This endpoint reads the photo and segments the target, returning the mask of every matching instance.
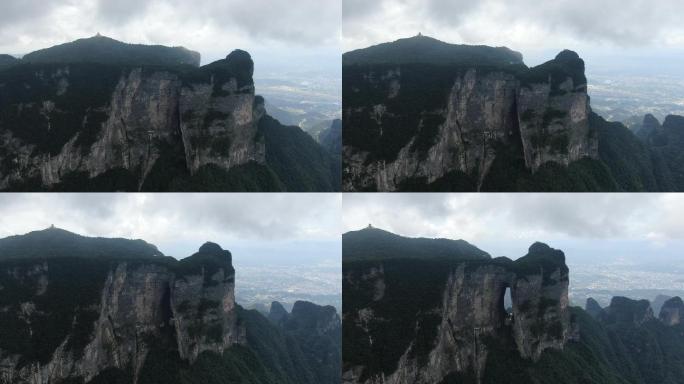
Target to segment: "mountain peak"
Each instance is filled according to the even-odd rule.
[[[360,230],[343,233],[343,257],[344,261],[390,259],[420,259],[471,260],[491,259],[490,255],[474,246],[463,240],[458,240],[426,238],[415,238],[405,237],[370,225]]]
[[[221,246],[215,243],[211,242],[206,242],[199,248],[199,252],[204,253],[214,253],[223,252],[223,250]]]
[[[170,47],[158,45],[129,44],[98,34],[88,38],[78,39],[74,41],[29,53],[22,58],[23,62],[42,63],[92,63],[122,65],[141,65],[170,66],[185,65],[200,66],[200,54],[182,47]]]
[[[0,239],[0,259],[29,259],[38,258],[42,259],[57,258],[123,258],[132,259],[164,256],[155,246],[142,240],[134,240],[119,238],[86,237],[51,225],[45,229]]]
[[[540,242],[536,242],[530,246],[529,249],[529,253],[542,253],[551,251],[552,249],[550,246],[544,243]]]
[[[447,43],[419,33],[418,35],[349,52],[343,55],[343,65],[364,64],[390,64],[394,65],[405,64],[469,65],[482,66],[496,66],[523,65],[522,54],[503,47],[492,47],[481,45],[463,45]]]
[[[606,309],[607,322],[612,323],[632,323],[636,325],[639,325],[654,318],[654,317],[649,300],[634,300],[624,297],[617,296],[612,298],[610,305]]]
[[[684,323],[684,301],[679,297],[673,297],[665,302],[661,308],[659,316],[660,320],[664,323],[669,326],[673,326]]]
[[[580,56],[575,52],[571,50],[566,49],[562,51],[556,56],[555,60],[566,61],[573,61],[580,60]]]

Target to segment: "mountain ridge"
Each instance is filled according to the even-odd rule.
[[[201,55],[197,52],[191,51],[183,47],[168,47],[160,45],[129,44],[98,34],[96,36],[81,39],[32,52],[23,56],[21,61],[35,63],[69,63],[84,62],[110,64],[139,65],[157,65],[161,66],[176,65],[189,65],[195,67],[200,67]]]
[[[475,191],[492,192],[521,191],[538,192],[646,191],[684,191],[684,182],[679,175],[681,148],[673,143],[681,141],[677,134],[643,140],[621,124],[607,122],[591,110],[584,62],[576,52],[564,50],[546,63],[529,68],[523,64],[509,65],[492,65],[486,60],[464,60],[458,65],[458,57],[451,59],[452,65],[439,64],[439,60],[404,61],[388,54],[383,62],[345,61],[343,71],[343,191],[461,192]],[[680,120],[672,116],[667,124],[681,126]],[[662,147],[663,140],[671,145]]]
[[[661,309],[660,320],[653,315],[649,302],[616,297],[608,308],[602,308],[593,300],[587,300],[587,311],[568,305],[569,272],[563,252],[538,242],[530,246],[528,254],[514,261],[504,258],[446,263],[443,259],[402,259],[356,260],[347,258],[343,246],[343,384],[371,384],[381,381],[385,383],[497,384],[504,378],[508,384],[575,384],[586,383],[623,384],[680,383],[684,369],[684,305],[681,299],[673,298]],[[511,296],[510,308],[504,308],[504,294],[509,289]]]
[[[52,383],[61,384],[79,383],[102,384],[144,383],[149,384],[222,384],[228,377],[233,382],[260,384],[333,384],[331,377],[339,376],[333,365],[317,359],[327,354],[339,356],[339,344],[330,341],[325,335],[310,332],[306,325],[319,320],[305,312],[299,313],[308,345],[288,332],[271,324],[258,312],[245,310],[235,302],[235,274],[231,253],[215,243],[206,242],[192,255],[180,260],[167,257],[117,254],[107,258],[88,255],[43,258],[33,257],[5,259],[5,249],[0,249],[0,382],[16,384]],[[40,247],[36,234],[43,239],[56,235],[74,243],[96,240],[100,246],[108,240],[126,243],[125,239],[88,238],[55,228],[29,233],[23,248]],[[314,311],[329,311],[328,307],[305,304]],[[309,345],[316,345],[318,354],[314,360]],[[71,244],[70,248],[79,249],[79,244]],[[24,250],[24,254],[37,253]]]
[[[126,43],[114,42],[116,46],[127,47],[110,53],[122,60],[107,59],[105,55],[92,62],[85,62],[71,55],[42,62],[23,60],[0,71],[0,190],[25,191],[329,191],[340,189],[338,161],[296,127],[286,127],[266,114],[263,98],[255,94],[253,76],[254,64],[248,52],[235,50],[221,60],[202,66],[185,64],[164,59],[151,65],[148,56],[155,56],[154,47],[137,46],[133,49],[148,53],[132,56]],[[111,38],[97,37],[83,40],[110,43]]]

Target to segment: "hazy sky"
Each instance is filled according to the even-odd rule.
[[[139,238],[154,244],[165,254],[181,258],[191,255],[206,241],[212,241],[231,251],[237,264],[284,263],[290,264],[315,262],[322,260],[339,260],[341,253],[340,233],[341,221],[341,196],[336,194],[124,194],[0,194],[0,238],[46,228],[52,225],[87,236]]]
[[[255,58],[257,74],[282,67],[308,69],[324,66],[339,65],[341,26],[341,0],[192,0],[3,0],[0,6],[0,53],[20,54],[100,33],[110,37],[132,43],[158,44],[176,46],[180,45],[201,52],[204,64],[222,58],[235,48],[249,50]]]
[[[623,257],[636,262],[656,258],[660,261],[677,260],[684,263],[683,247],[684,239],[684,196],[680,194],[346,194],[343,199],[343,226],[345,231],[361,229],[369,224],[406,236],[417,237],[464,239],[495,256],[508,256],[512,258],[522,257],[533,242],[541,241],[565,251],[571,261],[614,261]]]
[[[584,57],[621,55],[636,56],[662,55],[665,50],[676,56],[682,65],[684,56],[684,24],[682,20],[684,4],[681,0],[557,0],[551,1],[523,0],[379,0],[371,2],[363,0],[343,0],[343,46],[346,51],[414,35],[420,32],[451,43],[481,44],[510,47],[523,53],[528,64],[536,64],[552,58],[560,49],[566,48],[576,50]]]

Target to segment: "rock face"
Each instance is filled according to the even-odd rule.
[[[642,324],[655,318],[649,300],[633,300],[623,297],[613,297],[609,306],[605,310],[605,319],[606,323],[630,323],[637,326]]]
[[[662,322],[669,326],[673,326],[678,325],[684,323],[684,303],[680,297],[674,297],[665,302],[662,307],[660,311],[659,317]]]
[[[214,165],[226,170],[251,162],[265,163],[265,145],[257,130],[264,109],[255,99],[252,77],[253,63],[248,53],[236,50],[225,59],[200,68],[176,66],[156,67],[87,63],[57,64],[47,63],[18,65],[0,72],[0,190],[31,181],[45,187],[53,186],[74,175],[94,178],[111,171],[122,170],[132,175],[140,188],[160,158],[184,157],[191,175],[204,166]]]
[[[211,75],[209,83],[184,87],[180,91],[180,101],[178,105],[181,118],[180,130],[182,134],[188,167],[192,172],[196,172],[203,165],[214,164],[226,169],[252,161],[265,162],[265,145],[256,138],[258,121],[263,114],[263,102],[259,104],[255,103],[254,86],[252,79],[253,71],[253,63],[249,54],[244,51],[237,50],[230,54],[225,62],[211,64],[208,69]]]
[[[134,383],[154,345],[159,342],[174,344],[182,360],[193,362],[202,351],[212,351],[220,354],[233,345],[245,343],[245,330],[237,323],[234,293],[234,274],[230,253],[215,245],[204,245],[197,254],[178,262],[161,257],[124,261],[49,259],[43,262],[27,260],[0,264],[0,290],[12,289],[13,299],[2,299],[3,325],[13,324],[11,332],[26,336],[24,340],[15,340],[4,335],[0,343],[0,382],[46,384],[68,379],[89,381],[111,367],[130,372]],[[84,268],[90,268],[88,275],[70,272]],[[39,354],[28,345],[41,345]],[[63,303],[52,307],[54,301]]]
[[[305,301],[297,301],[294,305],[291,313],[287,321],[290,325],[290,328],[304,329],[317,335],[323,335],[332,332],[339,331],[341,324],[340,318],[335,308],[331,306],[321,306]]]
[[[483,58],[473,62],[470,54],[461,52],[462,57],[453,57],[449,62],[379,63],[374,59],[357,58],[360,52],[353,52],[355,60],[344,60],[344,160],[343,189],[350,191],[369,190],[394,191],[411,182],[431,184],[454,173],[467,175],[472,180],[476,189],[480,188],[498,154],[507,147],[515,144],[521,147],[527,168],[534,172],[547,161],[564,165],[586,157],[598,159],[598,137],[589,127],[589,102],[583,61],[574,52],[564,51],[553,60],[536,68],[527,69],[520,60],[498,53],[499,60],[489,61]],[[486,47],[470,47],[472,52],[483,55]],[[430,44],[420,39],[415,44]],[[369,53],[378,48],[370,47]]]
[[[494,346],[493,340],[510,339],[522,358],[537,361],[547,349],[562,349],[573,336],[568,305],[568,272],[562,252],[539,243],[531,246],[528,255],[514,262],[505,258],[481,260],[432,260],[421,258],[417,260],[357,260],[344,263],[343,299],[344,339],[343,383],[440,383],[451,375],[472,375],[479,383],[483,378],[485,366]],[[511,292],[512,308],[510,314],[504,307],[504,298],[507,288]]]
[[[517,102],[520,130],[524,151],[526,165],[534,171],[547,162],[567,165],[583,158],[598,158],[598,135],[590,130],[589,123],[590,106],[587,91],[587,82],[584,72],[584,62],[575,52],[563,51],[552,61],[530,70],[518,92]]]

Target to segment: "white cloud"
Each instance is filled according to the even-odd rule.
[[[341,194],[107,194],[4,194],[0,195],[0,238],[46,228],[53,224],[58,227],[89,236],[140,238],[171,251],[174,256],[188,256],[174,249],[176,244],[187,244],[192,251],[208,240],[224,242],[226,247],[238,242],[243,246],[250,243],[263,248],[266,244],[307,243],[340,243]],[[330,249],[329,254],[339,253],[339,249]],[[281,252],[296,252],[295,248]]]
[[[668,240],[684,240],[684,225],[681,220],[684,215],[684,196],[675,194],[346,194],[343,199],[343,226],[346,231],[360,229],[369,223],[403,235],[432,237],[461,238],[470,241],[502,242],[524,240],[530,242],[556,239],[627,240],[641,240],[661,243]]]
[[[684,5],[680,0],[661,0],[656,2],[644,0],[573,0],[569,1],[503,0],[464,1],[444,0],[379,0],[370,8],[362,2],[345,0],[343,26],[345,51],[413,35],[420,31],[424,33],[449,42],[474,44],[505,45],[517,50],[592,47],[684,47],[684,26],[681,22]]]
[[[240,0],[66,0],[43,1],[23,0],[4,0],[0,14],[0,53],[23,54],[39,49],[100,33],[126,42],[180,46],[199,51],[210,61],[224,57],[234,49],[239,48],[251,51],[259,50],[263,51],[289,49],[292,57],[321,50],[327,52],[340,50],[341,22],[341,0],[301,0],[283,1],[261,0],[244,1]]]

